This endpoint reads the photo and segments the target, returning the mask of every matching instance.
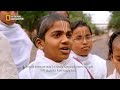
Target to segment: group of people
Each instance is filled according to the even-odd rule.
[[[43,16],[43,17],[39,19],[36,29],[37,33],[36,37],[34,37],[33,41],[34,45],[38,48],[35,59],[33,62],[29,63],[30,59],[30,55],[33,44],[32,43],[28,37],[19,25],[12,21],[13,22],[12,24],[5,21],[1,18],[9,13],[14,13],[15,16],[18,12],[12,11],[1,11],[0,14],[0,32],[6,36],[8,42],[7,44],[11,46],[5,49],[9,50],[8,55],[11,55],[8,57],[11,57],[11,62],[13,59],[13,63],[8,66],[6,66],[6,68],[10,68],[8,67],[14,68],[15,71],[13,71],[13,76],[20,79],[108,79],[119,79],[120,77],[120,63],[119,65],[120,57],[120,46],[119,48],[120,42],[119,43],[120,37],[120,31],[118,31],[114,32],[110,38],[108,45],[109,47],[109,52],[108,59],[113,61],[114,64],[116,68],[113,73],[109,77],[107,74],[107,69],[106,60],[103,59],[96,55],[94,55],[90,53],[92,46],[92,31],[89,25],[83,21],[81,20],[70,22],[69,13],[70,12],[64,11],[53,11],[49,12],[49,15]],[[4,57],[0,51],[0,55]],[[8,60],[6,63],[10,64],[9,63]]]

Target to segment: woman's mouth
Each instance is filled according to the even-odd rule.
[[[87,50],[91,47],[86,46],[86,47],[81,48],[84,50]]]
[[[60,51],[64,54],[69,54],[70,52],[70,48],[66,47],[62,47],[61,49],[60,47]]]

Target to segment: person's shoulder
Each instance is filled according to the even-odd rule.
[[[14,25],[20,27],[21,29],[21,25],[17,23],[14,23]]]
[[[31,72],[30,72],[33,67],[34,67],[35,61],[32,62],[24,69],[20,72],[19,73],[19,78],[22,79],[30,79],[31,77]]]
[[[109,75],[106,79],[114,79],[113,76],[113,74]]]
[[[16,23],[14,23],[14,27],[16,27],[19,31],[23,32],[21,31],[25,31],[24,30],[20,24]]]
[[[30,75],[29,68],[28,67],[24,69],[19,73],[19,79],[30,79],[31,76]]]
[[[72,57],[69,57],[71,63],[74,63],[75,66],[82,66],[80,67],[84,66],[78,61]]]
[[[97,55],[93,54],[90,54],[92,58],[95,58],[93,59],[101,62],[106,62],[106,60]]]
[[[102,68],[100,69],[105,69],[107,65],[106,64],[106,60],[103,59],[97,55],[93,55],[91,54],[92,59],[94,64],[98,66],[96,67]]]

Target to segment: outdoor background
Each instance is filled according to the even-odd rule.
[[[114,68],[114,65],[110,62],[112,61],[107,60],[108,52],[108,44],[107,46],[109,38],[111,35],[115,30],[119,30],[120,26],[120,11],[69,11],[70,16],[70,20],[71,22],[77,20],[81,19],[82,20],[83,20],[88,23],[88,26],[89,24],[91,28],[93,33],[93,47],[91,51],[92,54],[95,54],[99,56],[107,61],[108,75],[111,74]],[[31,38],[34,38],[36,31],[35,33],[35,28],[37,24],[38,19],[43,16],[48,14],[48,11],[19,11],[19,14],[25,19],[22,21],[18,21],[18,22],[24,29],[26,33],[27,33],[31,40],[33,39]],[[31,61],[34,61],[37,49],[34,45],[32,50],[31,57]]]

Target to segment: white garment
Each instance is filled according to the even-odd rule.
[[[45,54],[44,53],[42,50],[38,49],[36,53],[36,55],[35,60],[41,56]]]
[[[0,32],[0,79],[18,79],[18,74],[16,66],[14,62],[11,54],[11,50],[9,42],[7,38]]]
[[[96,55],[88,54],[88,56],[84,57],[80,56],[76,54],[72,51],[71,50],[70,57],[72,57],[77,58],[89,71],[95,80],[96,79],[105,79],[107,76],[107,69],[106,60],[103,59]]]
[[[7,25],[4,23],[0,21],[0,32],[2,32],[8,39],[9,40],[12,51],[12,56],[17,67],[19,73],[19,71],[20,71],[29,64],[30,59],[30,55],[33,43],[31,41],[27,35],[24,31],[19,24],[14,23],[13,25]]]
[[[114,69],[113,74],[110,75],[106,78],[109,79],[120,79],[120,74],[116,71],[118,70]]]
[[[22,79],[90,79],[90,77],[88,73],[84,67],[83,69],[83,66],[79,63],[73,59],[69,58],[59,63],[53,61],[45,57],[43,56],[45,55],[41,55],[38,59],[37,57],[35,61],[34,61],[26,68],[19,73],[19,78]]]

